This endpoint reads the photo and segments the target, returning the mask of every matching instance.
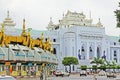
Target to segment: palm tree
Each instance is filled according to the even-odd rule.
[[[95,68],[96,65],[96,69],[94,70],[97,70],[98,66],[102,65],[102,63],[103,65],[105,61],[103,60],[105,59],[99,58],[94,57],[93,61],[91,61],[91,64],[97,64],[93,67]]]
[[[117,65],[113,60],[112,63],[110,65],[114,72],[115,72],[116,67],[117,69]]]
[[[108,69],[110,69],[110,61],[108,61],[106,60],[105,62]]]
[[[96,66],[99,66],[100,64],[104,64],[104,60],[101,58],[97,58],[95,56],[93,61],[91,61],[91,64],[96,64]]]

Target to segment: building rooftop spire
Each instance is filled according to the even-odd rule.
[[[25,27],[26,29],[26,23],[24,18],[23,20],[23,27],[22,34],[20,35],[25,36],[26,36]]]
[[[9,11],[8,9],[7,14],[7,16],[3,22],[4,22],[5,26],[15,26],[16,24],[17,23],[13,23],[15,22],[10,18]]]
[[[100,20],[100,17],[99,20],[97,24],[97,27],[102,27],[103,26]]]
[[[9,9],[7,12],[7,18],[9,18]]]
[[[52,21],[52,17],[50,17],[50,19],[47,29],[50,30],[48,29],[53,29],[54,27],[54,25]]]
[[[52,22],[52,17],[50,17],[50,22]]]

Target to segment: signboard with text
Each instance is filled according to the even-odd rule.
[[[10,62],[5,62],[5,65],[8,66],[10,65]]]

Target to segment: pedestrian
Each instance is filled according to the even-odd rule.
[[[40,80],[43,80],[43,73],[41,71],[40,76]]]
[[[26,73],[27,71],[27,75],[28,77],[29,70],[27,68]]]

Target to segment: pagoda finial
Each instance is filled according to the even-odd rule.
[[[26,27],[25,20],[25,19],[23,19],[23,30],[25,30],[25,25]]]
[[[99,19],[99,23],[101,23],[100,18]]]
[[[22,36],[25,36],[26,34],[25,30],[26,22],[25,24],[25,19],[23,19],[23,25]]]
[[[70,10],[67,10],[68,15],[70,12]]]
[[[99,17],[99,22],[97,24],[98,27],[104,26],[101,24],[100,18]]]
[[[64,18],[64,14],[63,12],[63,16]]]
[[[90,20],[91,18],[91,10],[90,12]]]
[[[50,17],[50,23],[52,21],[52,17]]]
[[[7,12],[7,18],[9,18],[9,9]]]

